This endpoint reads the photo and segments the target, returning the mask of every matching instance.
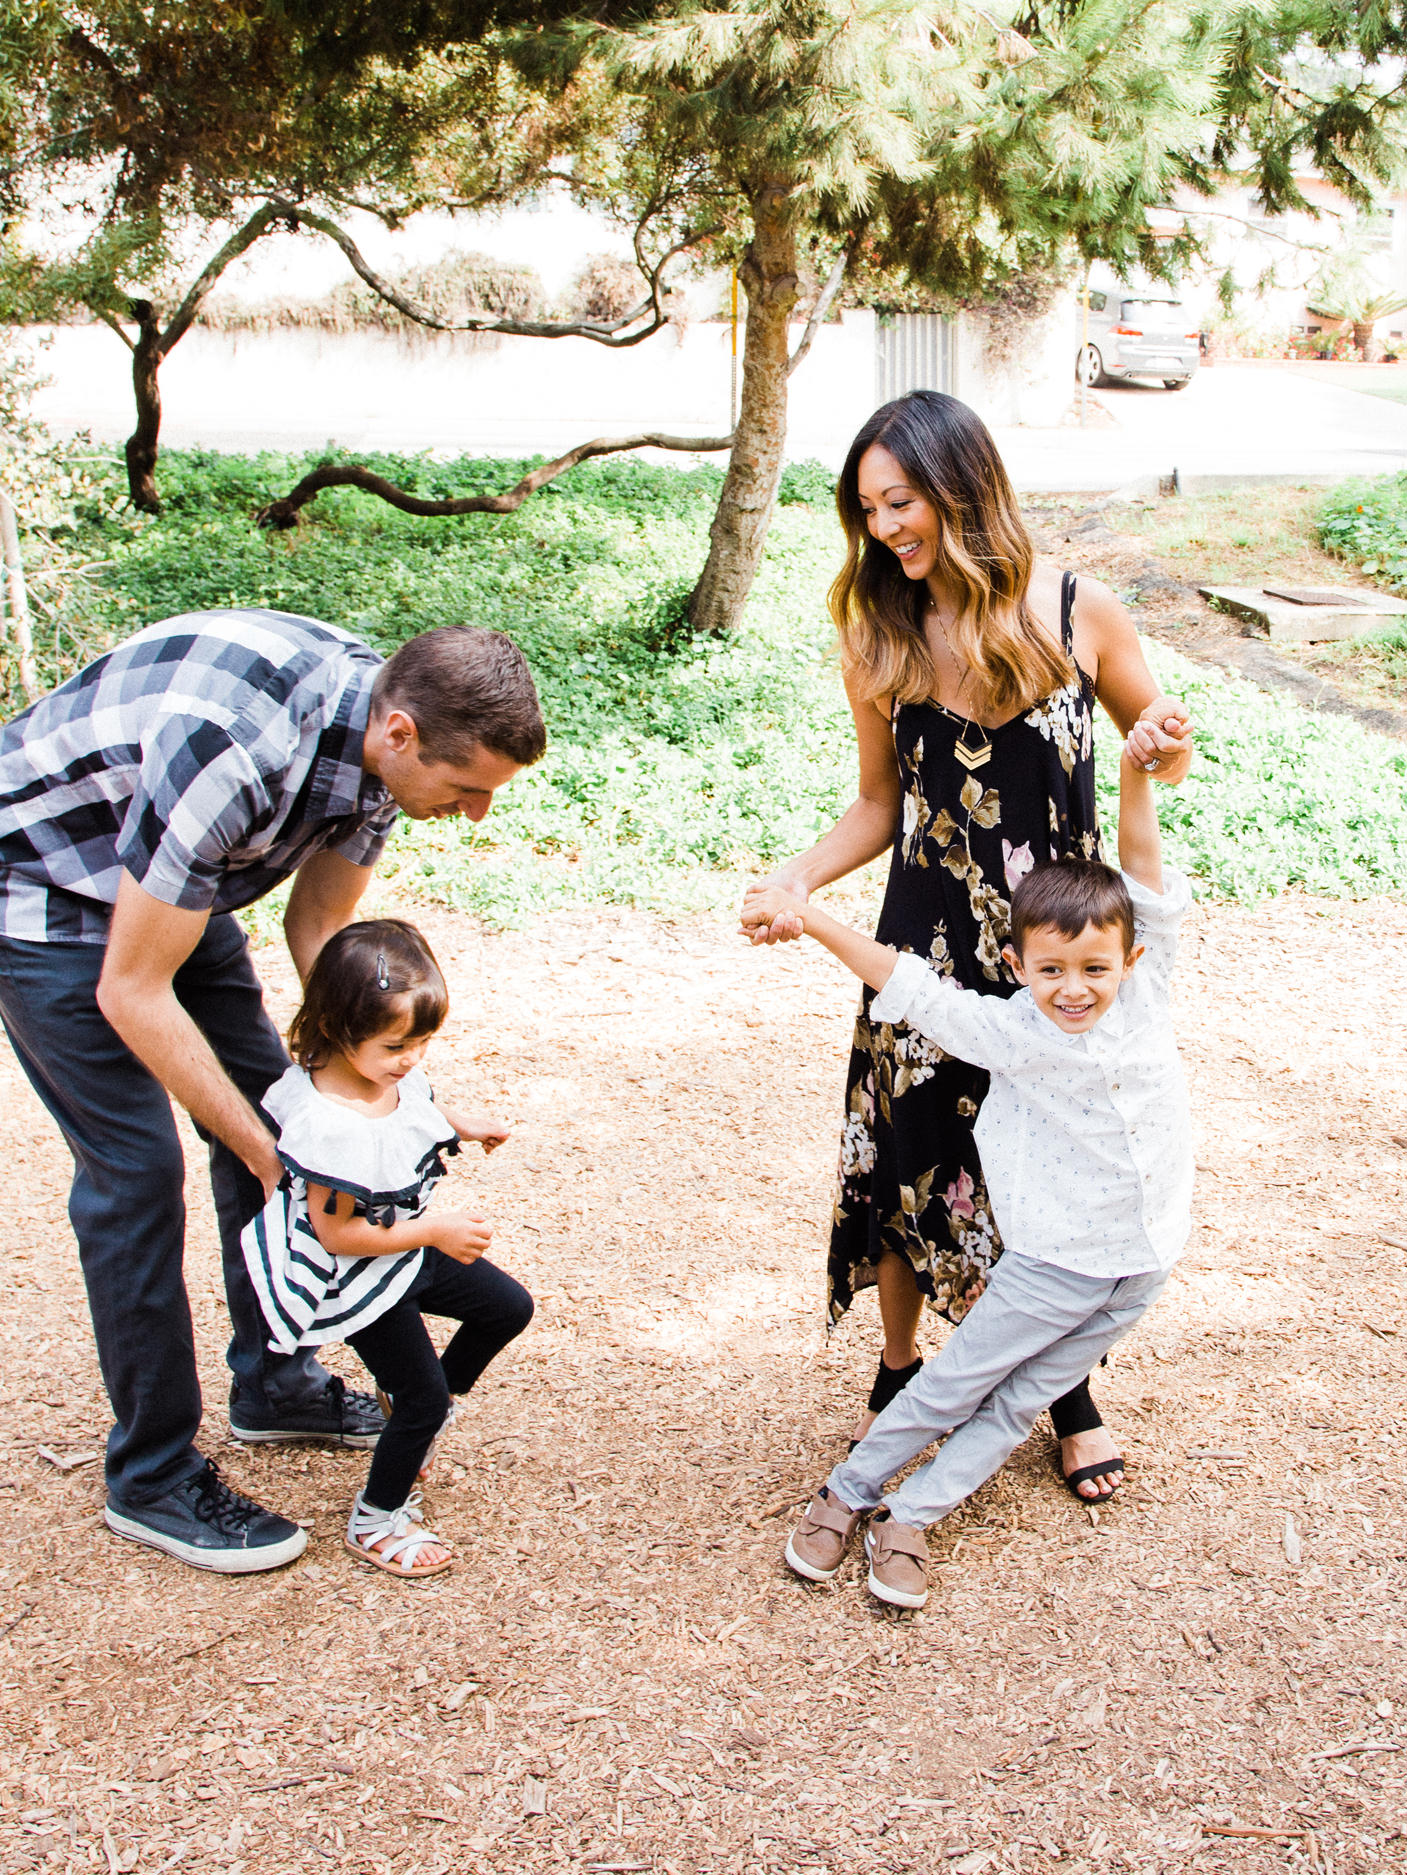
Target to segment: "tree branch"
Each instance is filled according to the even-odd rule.
[[[447,321],[417,305],[373,270],[350,235],[336,223],[293,202],[271,197],[280,216],[324,234],[340,248],[359,277],[379,296],[413,322],[441,331],[544,338],[583,337],[613,348],[632,347],[662,328],[668,321],[663,305],[661,285],[663,270],[670,259],[714,230],[692,233],[671,247],[649,274],[650,295],[623,317],[612,321],[558,322],[517,320],[499,317],[474,317],[461,321]],[[647,317],[648,323],[636,332],[626,329]]]
[[[199,310],[201,304],[228,266],[251,246],[276,221],[284,218],[283,208],[271,200],[262,203],[206,264],[190,287],[162,334],[159,342],[161,355],[165,356],[186,333]]]
[[[288,494],[257,511],[254,518],[257,526],[284,530],[298,524],[299,510],[324,489],[337,486],[355,486],[375,495],[402,512],[423,517],[440,517],[476,513],[512,513],[533,493],[581,462],[595,456],[649,447],[674,451],[717,452],[732,448],[734,436],[690,438],[660,433],[644,433],[621,438],[593,438],[527,474],[509,490],[501,494],[429,500],[413,496],[364,466],[327,464],[310,471]]]
[[[1229,211],[1192,207],[1175,210],[1184,217],[1193,216],[1218,219],[1236,224],[1255,236],[1277,241],[1305,254],[1331,256],[1339,251],[1336,245],[1323,245],[1295,238],[1249,218]],[[1332,216],[1336,211],[1328,211]]]
[[[817,331],[829,312],[843,285],[854,250],[854,244],[851,240],[842,250],[824,284],[809,317],[801,338],[788,363],[787,374],[791,375],[808,354]]]
[[[136,343],[126,332],[114,314],[105,308],[86,302],[96,318],[110,328],[134,354],[136,350]]]

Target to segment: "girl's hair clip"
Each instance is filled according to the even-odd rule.
[[[378,986],[383,992],[389,990],[391,986],[389,973],[384,953],[377,952],[376,961],[376,977]]]

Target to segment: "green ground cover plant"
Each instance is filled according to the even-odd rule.
[[[89,568],[47,650],[53,679],[116,636],[156,619],[207,606],[259,604],[321,616],[387,650],[428,625],[465,621],[508,630],[534,663],[553,740],[546,760],[509,788],[480,827],[449,822],[399,828],[388,854],[390,883],[496,922],[516,922],[557,905],[610,901],[670,911],[731,908],[745,878],[810,843],[850,800],[855,780],[853,738],[823,599],[840,554],[827,474],[815,464],[791,469],[743,628],[726,639],[692,637],[682,621],[682,601],[705,552],[720,472],[619,460],[580,467],[513,515],[430,522],[400,515],[353,489],[326,494],[298,530],[270,537],[252,528],[252,510],[311,466],[312,458],[171,453],[167,460],[168,513],[140,518],[95,498],[77,517],[68,550]],[[1200,760],[1183,791],[1159,791],[1171,860],[1191,871],[1202,894],[1248,899],[1291,888],[1355,896],[1407,885],[1407,756],[1349,722],[1321,717],[1149,645],[1161,683],[1187,696],[1199,720]],[[373,465],[402,485],[437,494],[503,487],[523,470],[518,462],[378,457]],[[1109,812],[1117,739],[1100,721],[1101,783]]]
[[[1407,591],[1407,472],[1387,476],[1346,481],[1332,490],[1322,506],[1318,521],[1320,536],[1327,549],[1376,582],[1398,592]]]

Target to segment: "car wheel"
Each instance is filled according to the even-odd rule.
[[[1097,387],[1105,382],[1102,359],[1099,350],[1093,344],[1082,347],[1077,355],[1076,380],[1088,387]]]
[[[1185,387],[1190,382],[1189,378],[1166,379],[1163,380],[1164,388],[1170,391],[1174,391]]]

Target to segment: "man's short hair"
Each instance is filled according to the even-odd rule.
[[[1118,927],[1126,957],[1135,949],[1135,921],[1131,898],[1122,875],[1101,862],[1070,859],[1038,865],[1019,881],[1011,900],[1011,944],[1020,958],[1030,932],[1045,928],[1057,929],[1066,939],[1074,939],[1090,925],[1102,930]]]
[[[402,710],[415,722],[423,761],[463,760],[475,747],[484,747],[524,767],[537,762],[545,752],[547,737],[535,684],[524,653],[503,633],[480,628],[449,626],[424,631],[401,646],[379,671],[373,691],[372,711],[381,719],[392,709]]]

